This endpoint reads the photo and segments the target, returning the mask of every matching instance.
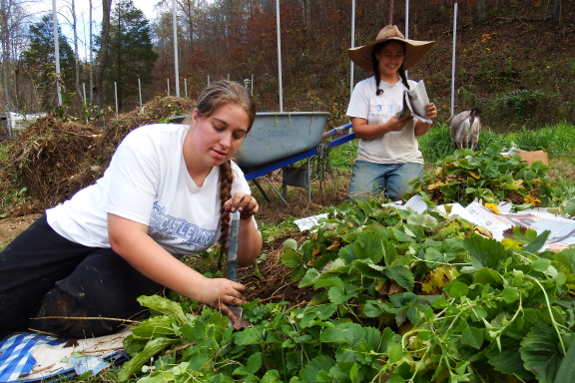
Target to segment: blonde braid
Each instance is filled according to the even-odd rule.
[[[219,241],[221,246],[221,252],[218,264],[218,268],[222,268],[222,257],[226,257],[229,244],[230,216],[229,212],[226,211],[224,203],[231,198],[231,191],[233,180],[233,175],[230,161],[227,161],[219,166],[220,174],[219,173],[220,193],[221,206],[220,213],[220,237]]]

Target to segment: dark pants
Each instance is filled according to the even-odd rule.
[[[57,234],[47,223],[46,217],[42,216],[5,248],[0,254],[0,338],[11,332],[25,330],[29,328],[52,333],[69,338],[81,338],[111,334],[117,331],[124,323],[120,320],[82,319],[74,319],[75,317],[92,318],[139,319],[138,314],[145,313],[145,309],[135,300],[141,295],[152,295],[161,291],[163,287],[147,278],[130,266],[124,259],[109,248],[91,248],[71,242]],[[34,318],[59,317],[63,318],[30,319]]]

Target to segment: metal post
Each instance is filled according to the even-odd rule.
[[[140,78],[138,78],[138,84],[139,100],[140,106],[144,105],[143,104],[142,100],[141,83]]]
[[[185,95],[186,100],[188,97],[187,83],[187,79],[185,78],[184,77],[184,81]]]
[[[114,82],[114,90],[115,98],[116,114],[117,118],[119,113],[118,110],[118,105],[117,88],[117,84],[118,83]]]
[[[59,49],[59,45],[58,24],[57,19],[56,0],[53,0],[53,22],[54,44],[55,55],[56,75],[56,82],[58,101],[58,105],[61,106],[62,104],[62,99],[60,83],[60,66]]]
[[[277,43],[278,65],[278,72],[279,94],[279,110],[281,114],[283,111],[283,98],[282,75],[282,69],[281,46],[281,39],[280,16],[280,7],[279,0],[276,0],[276,9],[277,39]]]
[[[175,79],[176,97],[180,98],[179,75],[179,67],[178,48],[177,35],[177,31],[176,0],[172,0],[173,25],[174,52],[175,75]]]
[[[409,37],[409,0],[406,0],[405,19],[405,38],[408,39]],[[407,70],[405,71],[406,77],[407,78],[408,76],[408,72]]]
[[[87,102],[86,88],[86,84],[84,83],[82,83],[83,91],[83,96],[84,102],[83,100],[84,105],[86,108],[84,112],[86,117],[85,120],[86,123],[90,122],[89,121],[89,114],[87,106],[88,105]]]
[[[456,57],[456,48],[457,26],[457,17],[458,5],[456,1],[454,4],[454,14],[453,29],[452,64],[452,69],[451,92],[451,108],[450,106],[451,115],[455,115],[455,79]]]
[[[169,97],[170,95],[170,82],[168,77],[167,79],[167,93]]]
[[[250,92],[253,97],[253,88],[254,88],[253,84],[254,80],[254,76],[252,72],[251,77],[250,87],[251,86]]]
[[[210,75],[207,75],[207,85],[209,88],[210,84]]]
[[[352,6],[351,27],[351,48],[355,48],[355,0],[352,0]],[[354,87],[354,62],[350,60],[350,97]]]

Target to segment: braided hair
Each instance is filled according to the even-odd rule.
[[[380,81],[381,83],[379,68],[379,62],[376,57],[376,56],[385,46],[391,42],[396,42],[402,45],[404,54],[406,50],[406,43],[402,41],[390,39],[376,44],[373,46],[372,53],[372,69],[374,73],[376,82],[376,95],[380,95],[384,92],[380,87]],[[400,77],[402,82],[407,89],[409,89],[409,86],[405,72],[402,64],[398,71]]]
[[[213,82],[210,86],[203,90],[199,97],[195,108],[199,117],[208,117],[220,107],[228,103],[232,103],[244,109],[248,115],[249,120],[248,131],[250,131],[256,116],[256,108],[255,103],[251,95],[244,86],[237,82],[225,80]],[[233,182],[233,175],[230,161],[229,160],[219,166],[220,202],[221,200],[220,215],[220,235],[221,255],[226,254],[228,249],[230,225],[230,214],[226,212],[224,203],[231,198],[231,190]],[[218,265],[221,266],[221,258]]]

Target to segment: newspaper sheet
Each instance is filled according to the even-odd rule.
[[[511,213],[497,214],[488,209],[476,202],[473,202],[465,208],[467,218],[462,217],[470,222],[488,229],[492,234],[494,239],[499,241],[503,240],[503,232],[508,229],[514,226],[521,226],[533,229],[539,234],[547,230],[551,232],[543,249],[560,249],[565,248],[575,243],[575,220],[569,219],[554,215],[542,209],[532,209],[518,213]]]
[[[575,244],[575,220],[564,218],[548,212],[542,208],[536,208],[517,213],[509,213],[512,205],[508,203],[501,203],[497,208],[503,213],[497,214],[477,202],[472,202],[466,208],[457,203],[437,206],[437,210],[450,217],[456,215],[469,222],[482,227],[490,231],[494,239],[502,241],[504,231],[515,226],[522,226],[530,228],[540,234],[547,230],[551,232],[543,249],[559,250]],[[410,208],[421,214],[427,210],[427,205],[420,195],[416,195],[403,204],[399,201],[381,205],[401,209]],[[322,218],[327,218],[327,213],[305,218],[294,221],[301,231],[310,229],[314,226],[319,225],[318,221]]]
[[[408,90],[404,90],[403,109],[396,114],[397,118],[400,118],[410,113],[412,115],[417,119],[427,123],[432,123],[432,120],[427,117],[427,113],[425,107],[429,103],[429,99],[425,88],[424,81],[421,79],[413,89]]]

